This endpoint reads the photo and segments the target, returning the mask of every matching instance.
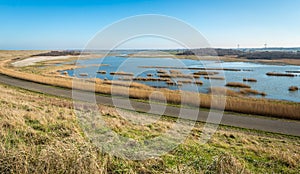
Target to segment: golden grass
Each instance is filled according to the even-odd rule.
[[[214,96],[215,100],[212,101],[212,96],[207,94],[203,94],[191,92],[179,91],[181,92],[164,89],[159,90],[164,94],[168,103],[177,104],[182,104],[194,106],[199,106],[207,108],[214,106],[217,110],[220,106],[219,102],[226,99],[226,103],[225,110],[231,111],[250,114],[254,114],[277,117],[283,118],[296,119],[300,119],[300,105],[296,103],[281,101],[275,101],[264,99],[247,98],[235,97],[229,97],[223,98],[223,96]],[[13,77],[50,85],[68,88],[72,90],[72,81],[75,80],[78,85],[76,85],[77,88],[82,90],[93,91],[104,94],[110,94],[124,96],[128,96],[131,98],[148,100],[150,95],[157,89],[147,86],[146,85],[140,88],[129,88],[129,90],[127,86],[114,86],[112,91],[112,87],[110,84],[96,83],[87,83],[82,80],[74,78],[68,77],[60,77],[46,76],[22,72],[16,71],[10,68],[6,68],[5,65],[9,64],[11,60],[7,60],[0,62],[0,73],[8,75]],[[190,100],[181,101],[181,94],[185,95]],[[158,97],[157,100],[162,101],[166,99]],[[198,99],[200,99],[201,103],[197,103]],[[220,100],[216,99],[220,97]]]
[[[250,88],[252,87],[248,85],[243,83],[235,82],[228,82],[226,85],[226,86],[231,87],[246,88]]]

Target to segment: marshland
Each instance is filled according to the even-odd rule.
[[[1,92],[1,125],[0,172],[27,173],[42,173],[47,167],[48,173],[62,172],[73,173],[117,173],[157,173],[161,172],[172,173],[193,172],[191,173],[212,172],[220,173],[225,170],[230,173],[250,173],[283,172],[294,173],[299,170],[299,138],[295,137],[254,131],[230,127],[220,126],[213,138],[205,145],[200,145],[198,140],[204,123],[197,123],[188,139],[172,151],[154,160],[150,159],[142,162],[130,161],[111,156],[93,145],[84,136],[72,108],[72,101],[42,94],[35,93],[4,85],[0,85]],[[241,113],[254,114],[299,120],[299,104],[294,102],[262,99],[257,98],[273,96],[268,90],[258,90],[256,85],[267,81],[262,79],[262,74],[273,71],[269,68],[265,68],[263,64],[245,64],[248,71],[219,71],[224,68],[212,68],[205,73],[198,67],[203,65],[203,61],[194,61],[188,60],[180,61],[178,67],[186,66],[191,68],[158,68],[156,64],[151,68],[142,68],[137,66],[152,58],[129,59],[112,56],[103,59],[95,58],[80,60],[78,64],[74,63],[75,59],[56,61],[51,65],[47,62],[41,62],[34,65],[22,67],[13,67],[11,58],[4,58],[0,63],[0,72],[13,77],[66,88],[72,88],[72,80],[86,79],[91,85],[84,83],[81,87],[86,90],[90,89],[103,94],[111,94],[113,85],[117,95],[124,95],[130,86],[129,96],[138,99],[148,100],[151,93],[158,90],[164,93],[169,104],[181,104],[181,97],[176,90],[186,90],[186,95],[190,98],[199,97],[201,100],[200,107],[210,108],[211,97],[207,94],[213,93],[221,98],[226,96],[226,110]],[[111,107],[99,106],[110,127],[118,133],[133,138],[143,140],[143,135],[156,136],[167,130],[177,120],[167,117],[162,119],[158,122],[145,127],[128,122],[118,115],[120,112]],[[289,91],[290,86],[296,89],[298,75],[294,77],[279,77],[283,79],[289,78],[293,79],[282,92],[287,91],[291,96],[300,94],[296,91]],[[248,84],[252,88],[230,87],[225,87],[228,82]],[[140,113],[124,110],[123,112],[145,119],[150,117]],[[128,60],[135,68],[124,66],[117,69],[119,60],[125,65]],[[289,69],[295,70],[299,66],[289,66],[283,68],[280,72]],[[238,69],[239,62],[231,63],[229,68]],[[192,100],[185,103],[190,106],[200,106]],[[221,80],[206,79],[206,77],[227,77]],[[159,77],[159,74],[175,75],[184,74],[184,76],[173,76]],[[278,78],[265,75],[265,79],[269,78],[275,83]],[[108,66],[89,66],[89,61],[91,65],[104,63]],[[167,64],[173,59],[158,59]],[[257,82],[244,81],[248,79],[255,78]],[[190,161],[198,163],[190,166]],[[211,65],[216,61],[207,61]],[[161,100],[159,95],[154,100]],[[194,90],[201,92],[196,95]],[[186,78],[192,74],[193,78]],[[221,63],[227,66],[227,62]],[[254,74],[259,70],[260,74]],[[195,73],[200,77],[194,77]],[[166,89],[154,89],[157,87]]]
[[[251,97],[300,102],[300,93],[290,93],[289,86],[300,86],[300,74],[299,72],[300,66],[294,65],[275,65],[247,62],[224,62],[217,59],[213,60],[200,60],[178,59],[172,57],[156,58],[135,57],[133,58],[127,57],[110,56],[103,58],[99,58],[80,60],[76,63],[81,68],[66,70],[69,77],[80,77],[81,72],[89,74],[83,78],[97,78],[102,79],[132,81],[158,88],[167,88],[173,90],[184,90],[203,93],[208,93],[211,86],[224,87],[229,82],[240,84],[243,83],[245,87],[258,91],[260,93],[251,92]],[[228,85],[229,89],[240,93],[240,86]],[[89,66],[91,64],[107,64],[108,66],[93,67]],[[87,66],[86,68],[82,68],[82,66]]]

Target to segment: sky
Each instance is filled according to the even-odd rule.
[[[300,47],[300,1],[298,0],[185,0],[141,0],[137,1],[131,0],[60,0],[0,0],[0,49],[83,49],[94,36],[100,31],[114,23],[121,20],[135,15],[152,14],[164,15],[176,18],[192,26],[202,34],[207,40],[212,47],[225,48],[236,48],[239,43],[241,48],[264,47],[265,42],[270,47]],[[167,41],[162,41],[150,39],[140,39],[127,45],[134,48],[154,48],[158,47],[163,48],[172,48],[177,46]]]

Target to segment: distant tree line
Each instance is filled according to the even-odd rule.
[[[275,51],[265,51],[263,52],[258,52],[244,53],[237,56],[240,57],[244,57],[248,59],[280,59],[285,58],[296,59],[300,58],[300,51],[295,52],[291,52]]]
[[[183,50],[176,54],[177,55],[187,55],[210,56],[236,56],[241,58],[254,59],[278,59],[285,58],[296,59],[300,58],[300,51],[295,52],[289,51],[255,51],[251,52],[238,50],[234,49],[218,49],[208,48],[204,48],[202,49],[197,49]]]
[[[234,55],[238,55],[243,53],[242,51],[231,49],[218,49],[208,48],[204,48],[202,49],[198,49],[184,50],[176,55],[190,55],[207,56],[219,56]]]

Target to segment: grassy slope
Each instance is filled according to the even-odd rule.
[[[297,173],[300,169],[300,138],[226,127],[221,127],[209,142],[204,145],[200,145],[198,139],[201,134],[202,123],[198,123],[185,142],[170,152],[158,158],[141,161],[133,161],[116,158],[104,153],[99,149],[95,147],[84,137],[72,108],[72,101],[30,92],[6,86],[0,84],[0,173],[10,172],[15,173],[95,173],[168,173],[238,173],[242,172],[247,173]],[[110,127],[121,135],[134,138],[141,141],[147,136],[154,137],[167,130],[175,120],[168,118],[163,118],[152,124],[145,126],[134,124],[118,115],[114,108],[101,106],[100,108],[106,122]],[[124,111],[124,114],[143,116],[132,112]]]

